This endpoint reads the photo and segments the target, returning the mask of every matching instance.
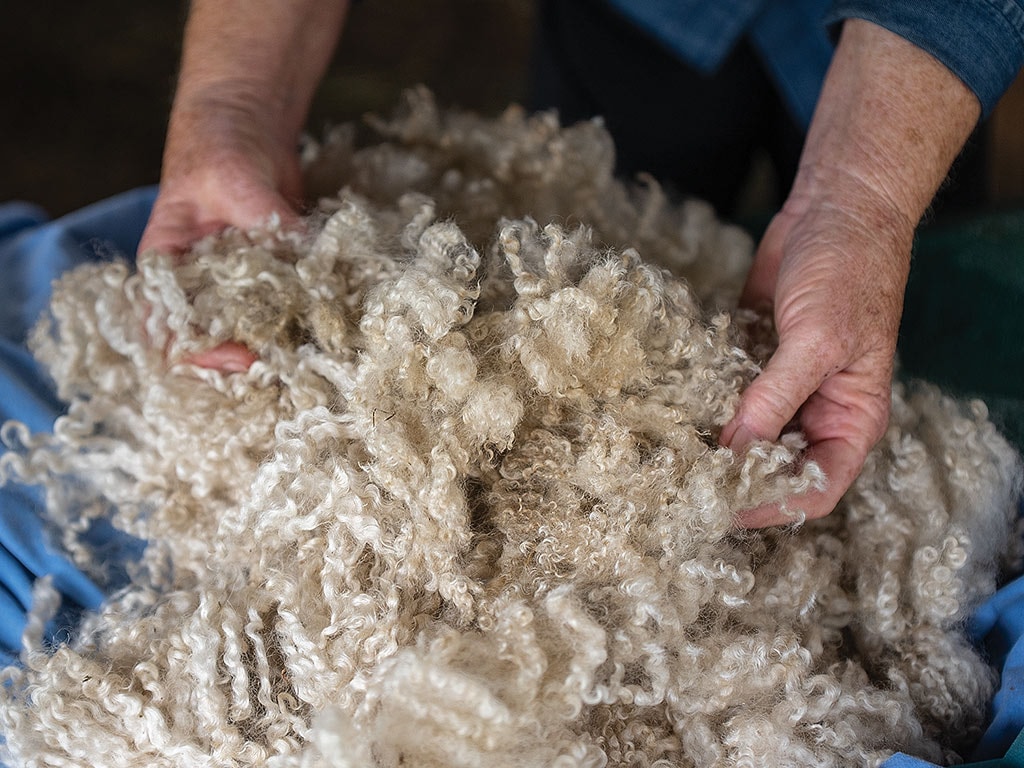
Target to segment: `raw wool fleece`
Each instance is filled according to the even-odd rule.
[[[735,512],[824,483],[818,468],[802,462],[797,434],[735,454],[715,442],[768,348],[763,326],[744,314],[707,309],[732,306],[750,257],[750,241],[697,204],[670,205],[653,185],[631,191],[611,178],[611,141],[596,122],[560,130],[554,118],[511,111],[496,121],[440,112],[418,91],[394,121],[376,123],[377,141],[357,150],[350,128],[310,152],[310,185],[349,184],[323,203],[307,237],[278,231],[228,232],[200,243],[185,264],[147,253],[133,274],[120,262],[82,267],[62,280],[32,342],[71,407],[48,437],[8,424],[4,473],[46,486],[50,511],[79,563],[102,576],[103,565],[78,538],[92,518],[104,516],[150,542],[129,587],[113,596],[66,644],[44,649],[37,639],[53,591],[40,587],[21,665],[4,670],[0,719],[12,766],[121,766],[832,766],[875,765],[897,748],[941,762],[977,737],[994,676],[960,630],[971,608],[990,591],[1008,552],[1020,462],[977,405],[956,403],[929,387],[895,388],[890,428],[835,514],[793,529],[741,533],[730,525]],[[260,356],[248,373],[227,376],[170,361],[225,338],[242,340]]]

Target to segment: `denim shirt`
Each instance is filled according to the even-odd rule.
[[[984,116],[989,114],[1024,62],[1024,0],[607,0],[619,13],[649,34],[690,65],[705,73],[716,69],[740,37],[746,34],[782,93],[796,121],[808,127],[833,50],[828,26],[847,18],[862,18],[891,30],[938,58],[978,96]]]

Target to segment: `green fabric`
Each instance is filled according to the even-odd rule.
[[[957,395],[977,397],[987,404],[993,422],[1024,452],[1024,210],[992,214],[921,228],[915,250],[899,343],[902,377],[928,379]],[[961,768],[1024,768],[1024,737],[1021,733],[1003,758],[968,764]]]
[[[1007,768],[1024,768],[1024,731],[1016,739],[1001,762],[1001,765]]]
[[[922,228],[919,234],[908,287],[899,348],[902,377],[922,378],[935,382],[949,392],[983,399],[995,424],[1024,451],[1024,210],[980,216],[958,222]]]
[[[967,763],[960,766],[960,768],[1024,768],[1024,731],[1017,737],[1003,758],[995,759],[972,763]]]

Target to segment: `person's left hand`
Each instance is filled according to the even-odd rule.
[[[788,515],[778,506],[741,511],[736,522],[745,527],[759,527],[821,517],[831,512],[859,473],[868,454],[887,429],[895,351],[914,230],[979,116],[981,103],[972,91],[941,62],[893,32],[866,20],[851,18],[845,24],[813,117],[791,194],[762,239],[741,300],[746,306],[773,311],[780,344],[763,371],[742,394],[737,412],[720,434],[720,443],[740,451],[755,439],[774,440],[795,416],[809,443],[805,459],[817,462],[827,477],[827,488],[786,500]]]
[[[773,310],[780,344],[765,368],[742,395],[738,411],[722,432],[721,443],[739,451],[756,439],[775,440],[795,415],[808,441],[806,459],[816,461],[828,477],[825,490],[788,499],[789,516],[775,505],[742,511],[736,523],[751,528],[793,522],[796,510],[810,519],[828,515],[859,473],[869,452],[885,431],[888,419],[894,356],[914,226],[873,190],[861,187],[851,178],[847,195],[806,197],[792,196],[770,225],[760,245],[740,302],[748,307]]]

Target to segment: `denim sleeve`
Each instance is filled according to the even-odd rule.
[[[873,22],[903,37],[934,56],[962,80],[977,96],[981,104],[983,117],[989,115],[1024,63],[1024,0],[868,0],[835,0],[826,21],[834,22],[853,17]]]

